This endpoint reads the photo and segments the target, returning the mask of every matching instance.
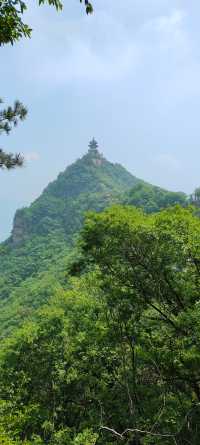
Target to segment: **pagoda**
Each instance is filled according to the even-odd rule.
[[[90,141],[88,146],[89,148],[88,152],[95,155],[99,155],[98,146],[98,144],[94,137],[92,137],[94,138]]]
[[[93,138],[89,143],[88,146],[89,147],[88,154],[94,165],[99,166],[101,165],[104,159],[102,154],[98,151],[98,144],[94,137]]]

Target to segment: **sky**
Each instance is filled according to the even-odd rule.
[[[89,140],[94,136],[99,143],[100,150],[108,160],[122,164],[133,174],[153,184],[172,190],[190,193],[200,184],[200,29],[200,1],[156,0],[93,0],[94,12],[93,16],[86,16],[83,5],[77,0],[63,0],[64,6],[63,11],[58,13],[54,8],[46,6],[39,7],[36,0],[28,0],[28,10],[24,18],[33,30],[31,39],[23,39],[13,46],[7,45],[0,48],[1,55],[0,70],[1,94],[6,104],[11,104],[18,98],[28,107],[28,117],[8,136],[1,135],[0,147],[8,151],[23,153],[26,160],[24,168],[13,171],[0,171],[0,203],[1,207],[0,230],[0,240],[4,240],[10,233],[15,210],[28,205],[41,194],[45,186],[70,164],[86,152]]]

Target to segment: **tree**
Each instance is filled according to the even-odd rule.
[[[20,0],[1,0],[0,5],[0,45],[10,43],[12,44],[18,40],[23,37],[30,37],[32,30],[28,25],[23,22],[22,17],[27,8],[27,2]],[[62,2],[59,0],[38,0],[39,5],[46,3],[50,5],[55,7],[57,10],[61,10],[63,6]],[[92,4],[88,0],[84,0],[85,7],[87,15],[93,12]],[[83,0],[80,0],[81,4]]]
[[[25,119],[27,113],[27,109],[23,105],[23,104],[16,100],[13,107],[10,106],[0,111],[0,134],[4,132],[4,133],[9,134],[13,127],[16,127],[19,121]],[[0,168],[5,168],[10,169],[16,166],[22,166],[23,162],[23,157],[19,154],[6,153],[3,149],[0,149]],[[0,99],[0,103],[3,103],[2,99]]]
[[[35,444],[66,445],[95,445],[98,434],[92,430],[99,422],[100,413],[97,395],[105,390],[101,381],[101,374],[104,373],[104,380],[109,377],[106,367],[106,358],[107,346],[105,342],[106,329],[103,329],[101,317],[101,302],[96,299],[94,277],[88,277],[81,282],[72,282],[73,288],[66,292],[60,291],[49,305],[44,306],[38,313],[37,321],[28,322],[11,338],[1,347],[0,360],[0,428],[12,438],[16,437],[18,445],[23,444],[27,440],[29,445]],[[89,283],[93,285],[93,291],[88,297],[86,287]],[[38,436],[38,442],[33,440]]]
[[[191,204],[197,207],[200,207],[200,187],[199,187],[195,189],[193,193],[190,197],[190,200]]]
[[[90,265],[94,264],[101,270],[100,281],[109,312],[108,319],[113,328],[113,334],[122,348],[124,360],[124,385],[128,396],[129,414],[119,430],[118,423],[107,421],[104,430],[129,444],[163,444],[170,445],[174,443],[181,445],[189,443],[198,445],[200,434],[199,412],[200,406],[200,378],[199,374],[200,362],[200,337],[199,333],[200,313],[199,289],[200,283],[200,219],[194,216],[191,209],[173,208],[151,216],[144,215],[139,211],[130,207],[116,207],[99,214],[90,214],[83,230],[83,255],[87,257]]]

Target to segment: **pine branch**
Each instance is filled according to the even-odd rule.
[[[0,111],[0,134],[4,132],[7,134],[9,134],[13,127],[16,127],[19,121],[23,121],[26,117],[27,113],[27,108],[20,102],[16,100],[13,107],[9,106],[6,108]],[[22,166],[24,161],[23,156],[20,154],[6,153],[4,150],[0,149],[0,169],[6,168],[7,169],[11,169],[17,167]],[[2,99],[0,99],[0,103],[3,103]]]
[[[17,101],[16,100],[13,107],[10,106],[0,111],[0,134],[5,131],[8,135],[13,127],[16,127],[19,121],[19,120],[23,120],[25,119],[27,114],[27,110],[21,102]],[[2,99],[0,99],[0,103],[3,103]]]
[[[6,153],[6,152],[1,149],[0,150],[0,167],[1,169],[5,168],[8,169],[12,169],[16,167],[20,167],[22,166],[24,162],[24,158],[19,154]]]

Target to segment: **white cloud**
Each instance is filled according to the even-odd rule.
[[[126,7],[120,9],[121,15],[115,13],[119,10],[112,7],[112,1],[107,7],[104,3],[104,9],[97,9],[95,15],[89,18],[82,14],[77,17],[58,14],[42,14],[43,9],[35,8],[33,16],[34,21],[33,25],[34,30],[32,39],[25,44],[24,40],[16,54],[16,59],[18,66],[18,74],[26,82],[40,84],[42,88],[56,87],[62,87],[73,82],[92,82],[96,83],[122,81],[131,76],[140,75],[140,69],[145,70],[150,61],[150,66],[156,63],[161,56],[160,52],[164,49],[170,49],[175,59],[180,59],[188,47],[187,35],[184,28],[184,21],[187,13],[181,9],[167,10],[164,15],[161,11],[152,17],[152,11],[147,14],[143,5],[143,14],[138,16],[137,11],[138,5]],[[131,13],[131,20],[128,14],[129,9]]]
[[[41,158],[40,157],[39,153],[35,151],[30,151],[32,152],[25,153],[24,156],[25,161],[29,162],[33,161],[37,161]]]
[[[143,29],[144,34],[150,38],[150,42],[154,42],[154,48],[158,47],[165,50],[170,49],[173,53],[182,50],[185,56],[185,52],[189,50],[189,42],[185,24],[187,17],[187,12],[181,9],[175,9],[164,15],[157,16],[151,19],[144,24]]]
[[[156,27],[158,31],[171,32],[169,31],[180,29],[181,26],[182,28],[184,18],[186,14],[183,10],[173,10],[170,14],[165,16],[161,16],[154,21],[155,29]]]
[[[43,16],[39,20],[40,26],[33,34],[31,41],[22,43],[16,55],[16,60],[20,69],[20,77],[24,78],[25,82],[34,82],[41,83],[44,88],[51,86],[55,88],[73,82],[108,82],[122,79],[129,73],[137,70],[141,57],[141,48],[138,47],[138,42],[131,39],[128,30],[123,22],[112,16],[113,15],[105,10],[90,18],[83,16],[76,19],[67,17],[61,18],[62,16],[56,15],[54,22]]]

